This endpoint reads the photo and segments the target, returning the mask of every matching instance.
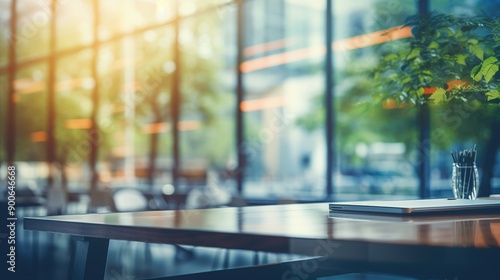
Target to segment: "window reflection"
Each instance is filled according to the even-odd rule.
[[[16,54],[19,61],[30,59],[49,54],[49,43],[50,21],[52,16],[49,1],[17,1],[18,4],[16,8],[17,14],[16,31]]]
[[[0,1],[0,31],[3,35],[0,38],[0,66],[7,65],[8,61],[8,54],[9,42],[8,31],[10,23],[10,5],[9,1]]]
[[[300,193],[306,196],[323,195],[324,189],[324,154],[321,150],[322,132],[308,133],[296,125],[296,118],[312,109],[304,100],[323,93],[321,65],[321,55],[315,55],[314,48],[321,47],[324,32],[323,5],[313,1],[254,1],[246,3],[244,47],[245,61],[241,67],[245,75],[245,101],[239,106],[244,113],[246,130],[245,153],[248,166],[245,172],[245,190],[248,196],[260,196],[267,194],[273,197],[288,197],[290,193]]]
[[[325,199],[326,173],[326,128],[334,131],[335,165],[333,172],[336,199],[417,198],[420,179],[417,174],[421,123],[417,122],[417,109],[390,98],[375,102],[372,96],[374,84],[370,72],[380,58],[400,48],[412,35],[411,28],[402,26],[408,16],[418,14],[417,1],[333,1],[333,28],[334,76],[325,77],[326,2],[301,0],[243,1],[243,63],[237,66],[237,9],[238,1],[223,0],[155,1],[101,1],[79,0],[57,2],[54,63],[56,80],[49,86],[50,50],[50,1],[18,1],[17,15],[15,91],[17,114],[14,120],[19,128],[16,134],[16,160],[46,166],[48,89],[52,87],[55,93],[56,160],[63,169],[70,190],[87,191],[91,174],[88,162],[92,143],[98,146],[97,166],[100,188],[135,187],[159,194],[167,185],[170,194],[210,185],[209,178],[215,178],[213,185],[226,188],[228,193],[235,194],[236,177],[243,175],[243,197],[271,201],[301,201]],[[431,138],[431,196],[449,196],[449,150],[470,146],[474,143],[494,144],[495,110],[490,107],[477,108],[451,132],[447,112],[464,113],[460,107],[431,108],[431,132],[444,134],[439,141]],[[2,0],[0,4],[1,31],[0,42],[1,116],[1,124],[13,121],[6,117],[9,33],[10,1]],[[448,14],[474,16],[483,10],[494,15],[496,4],[478,0],[460,4],[452,1],[430,1],[432,10]],[[493,163],[480,166],[480,172],[490,170],[493,188],[498,187],[498,149],[492,152]],[[238,68],[243,74],[244,99],[237,105],[236,94]],[[334,85],[334,104],[325,104],[325,84],[330,78]],[[331,110],[335,117],[335,127],[325,128],[326,110]],[[98,130],[93,138],[88,133],[94,125],[92,115],[95,109]],[[236,127],[236,110],[243,113],[243,127]],[[45,187],[46,171],[37,178],[40,189]],[[236,144],[237,130],[244,133],[243,144]],[[238,162],[238,148],[245,154],[244,162]],[[175,88],[179,88],[179,101],[173,99]],[[174,110],[179,110],[179,120],[172,119]],[[4,137],[0,157],[5,158]],[[94,57],[98,63],[94,73],[92,62]],[[97,87],[97,102],[92,96]],[[8,134],[3,124],[0,133]],[[180,32],[176,38],[176,23]]]
[[[63,186],[69,190],[80,189],[82,185],[88,184],[89,173],[87,161],[90,147],[89,142],[88,131],[92,126],[90,115],[92,108],[91,93],[95,83],[91,75],[90,64],[92,52],[88,51],[84,51],[58,59],[56,65],[55,102],[56,121],[55,126],[55,136],[56,158],[61,175],[67,185]],[[76,63],[80,67],[73,67]]]
[[[46,112],[47,104],[47,86],[46,82],[47,72],[47,67],[43,64],[39,64],[20,70],[16,73],[14,85],[15,90],[14,99],[17,115],[13,118],[9,117],[4,120],[11,121],[15,121],[15,139],[16,143],[15,148],[14,159],[16,163],[20,164],[19,177],[17,183],[20,191],[28,189],[35,190],[44,183],[43,178],[47,175],[47,171],[43,162],[46,155],[46,142],[47,138],[46,131],[47,116]],[[1,134],[6,136],[8,134]],[[1,138],[6,139],[6,137]]]
[[[74,1],[57,1],[57,10],[56,29],[57,35],[56,39],[57,49],[67,49],[91,44],[93,40],[93,23],[94,19],[92,1],[90,0],[78,0]],[[51,1],[43,1],[49,3]]]

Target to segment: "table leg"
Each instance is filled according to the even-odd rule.
[[[86,280],[95,280],[104,278],[109,244],[109,239],[88,237],[79,237],[73,236],[73,240],[75,241],[75,250],[73,254],[73,267],[70,273],[71,279]]]

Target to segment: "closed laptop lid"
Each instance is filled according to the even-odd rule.
[[[329,210],[333,212],[363,212],[376,213],[399,214],[420,214],[428,213],[428,214],[444,212],[452,212],[474,210],[500,210],[500,200],[488,199],[466,200],[468,199],[420,199],[418,200],[405,200],[383,201],[366,201],[344,202],[335,202],[329,204]]]

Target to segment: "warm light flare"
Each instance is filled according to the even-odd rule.
[[[43,142],[47,140],[47,133],[44,131],[37,131],[39,132],[34,132],[30,134],[30,138],[32,142]]]
[[[423,93],[426,95],[429,95],[434,93],[437,89],[437,87],[426,87],[423,89]]]
[[[453,87],[462,88],[466,88],[468,87],[468,83],[466,81],[458,80],[452,80],[447,83],[448,87],[447,87],[446,91],[450,91]]]
[[[142,127],[142,131],[146,134],[155,134],[162,133],[170,131],[171,127],[171,124],[167,122],[157,122],[159,123],[155,123],[147,124]],[[178,122],[178,130],[181,131],[186,131],[195,130],[199,129],[201,125],[200,121],[194,120],[185,120],[187,121],[182,121]]]
[[[243,112],[247,112],[256,111],[274,108],[281,107],[285,106],[286,100],[284,97],[271,97],[267,98],[257,99],[251,100],[247,100],[240,103],[240,107]]]
[[[198,121],[193,120],[191,121],[182,121],[178,123],[178,128],[180,131],[184,131],[195,130],[199,128],[200,126],[200,122]]]
[[[59,81],[55,83],[55,89],[59,91],[66,91],[71,90],[76,88],[81,87],[86,78],[74,78],[76,79],[71,79]]]
[[[246,61],[241,63],[240,67],[241,71],[246,73],[264,69],[289,63],[300,61],[305,59],[318,58],[324,55],[325,51],[325,46],[316,46],[312,47],[289,51],[283,53],[275,54],[267,56]]]
[[[264,57],[248,60],[240,64],[241,71],[245,73],[251,72],[302,60],[316,58],[324,56],[326,49],[324,46],[314,46],[310,47],[289,51],[278,54],[269,55]],[[392,28],[343,39],[337,40],[332,44],[333,51],[337,52],[358,49],[384,43],[390,41],[407,38],[412,36],[411,27],[396,26]]]
[[[268,42],[261,44],[251,46],[244,49],[243,54],[247,57],[275,50],[281,49],[286,47],[292,43],[292,39],[279,39],[281,40],[277,40]]]
[[[20,94],[30,94],[37,93],[43,91],[47,89],[47,83],[44,81],[36,81],[31,79],[27,79],[23,78],[24,79],[18,79],[14,81],[14,87],[16,92]],[[57,91],[66,91],[81,87],[86,88],[84,87],[89,87],[88,82],[92,78],[85,77],[83,78],[79,78],[64,80],[56,82],[54,86]]]
[[[14,88],[17,93],[24,94],[29,94],[38,92],[42,91],[46,89],[46,83],[43,81],[37,81],[29,79],[19,79],[14,81]]]
[[[142,131],[146,134],[155,134],[162,133],[166,132],[170,130],[170,124],[166,122],[161,122],[157,123],[153,123],[145,125],[142,127]]]
[[[388,29],[365,34],[335,41],[332,46],[334,51],[344,51],[357,49],[371,46],[391,41],[396,40],[407,38],[412,36],[411,27],[396,26]]]
[[[409,105],[406,103],[398,103],[392,98],[388,98],[382,102],[382,108],[386,109],[387,110],[391,110],[403,108],[407,107]]]
[[[65,121],[65,127],[69,129],[90,129],[92,126],[92,120],[90,119],[69,119]]]

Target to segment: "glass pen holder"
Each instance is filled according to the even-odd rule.
[[[458,163],[453,163],[452,172],[452,187],[454,198],[459,199],[469,199],[473,200],[477,198],[479,185],[478,172],[477,168],[475,163],[468,165],[462,165]]]

